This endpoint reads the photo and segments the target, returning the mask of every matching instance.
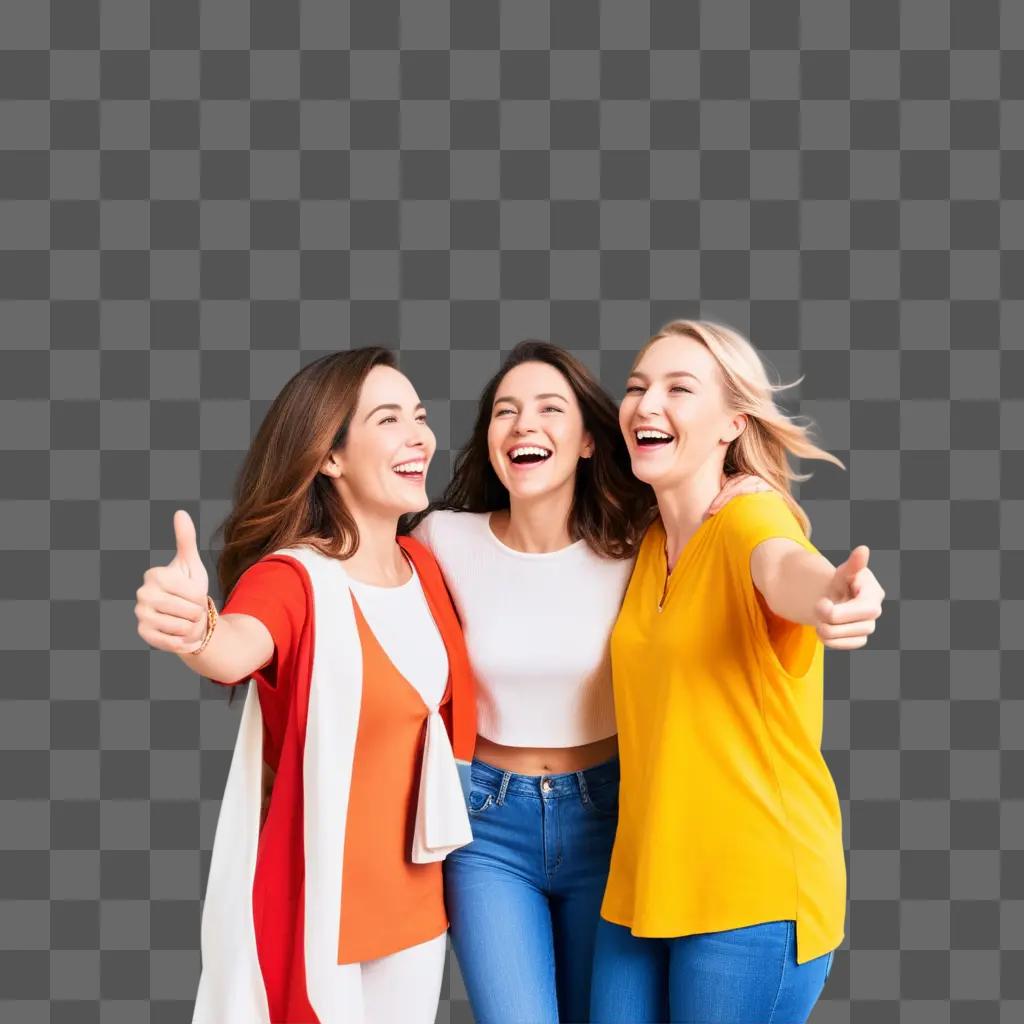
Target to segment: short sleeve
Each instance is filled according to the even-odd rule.
[[[766,639],[783,670],[790,675],[802,676],[811,665],[820,642],[814,627],[782,618],[774,613],[754,584],[750,572],[750,558],[755,548],[764,541],[777,538],[792,540],[806,550],[818,553],[818,549],[806,536],[792,509],[776,491],[736,496],[718,514],[725,518],[728,555],[736,579],[747,597],[751,613],[756,623],[763,625]]]
[[[251,616],[263,623],[271,634],[274,644],[274,653],[269,662],[252,673],[258,680],[275,689],[278,675],[290,671],[297,649],[306,617],[306,592],[302,577],[302,570],[294,560],[278,556],[270,556],[254,564],[242,575],[230,594],[220,614],[242,614]]]

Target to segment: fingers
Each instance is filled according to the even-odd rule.
[[[144,576],[143,584],[136,592],[137,602],[134,610],[138,621],[138,633],[147,644],[157,649],[177,653],[185,653],[195,648],[205,633],[207,610],[205,583],[182,574],[177,567],[158,566],[149,568]]]
[[[867,546],[861,545],[854,549],[848,558],[836,568],[831,587],[832,592],[835,597],[855,596],[854,582],[860,574],[866,569],[870,551]]]
[[[819,624],[815,629],[823,642],[828,643],[833,640],[856,638],[858,637],[865,638],[875,632],[876,624],[874,620],[861,620],[841,625],[831,625]]]
[[[846,624],[861,620],[873,620],[879,618],[881,614],[881,599],[873,596],[855,598],[851,600],[834,603],[824,598],[818,602],[814,609],[820,624],[831,626]]]
[[[155,598],[148,606],[151,610],[159,614],[193,623],[206,622],[207,618],[207,609],[205,599],[201,604],[170,594],[162,594]]]
[[[756,493],[773,489],[764,481],[755,475],[740,473],[729,478],[707,510],[706,515],[712,515],[718,511],[733,498],[743,494]]]
[[[199,631],[198,622],[193,620],[155,612],[150,609],[146,609],[137,615],[140,625],[168,637],[178,637],[187,639],[197,636],[200,640],[203,634]]]
[[[854,577],[859,572],[867,567],[870,555],[870,549],[865,545],[860,545],[854,549],[844,564],[847,568],[850,577]]]
[[[177,597],[196,604],[205,604],[207,593],[206,581],[189,578],[172,566],[156,566],[150,568],[144,575],[143,587],[137,591],[137,597],[147,603],[151,603],[166,595]]]
[[[825,647],[835,650],[854,650],[863,647],[867,642],[867,637],[856,637],[854,638],[840,638],[823,641]]]
[[[885,592],[877,578],[870,568],[865,567],[858,571],[849,582],[849,591],[852,597],[868,596],[874,594],[880,603],[885,597]]]
[[[198,645],[201,640],[183,638],[166,634],[140,623],[137,630],[139,635],[147,645],[155,649],[176,654],[182,654],[191,653]]]

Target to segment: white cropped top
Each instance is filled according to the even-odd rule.
[[[477,681],[478,733],[493,742],[510,746],[569,747],[596,741],[616,734],[608,642],[633,566],[633,559],[615,560],[598,556],[583,539],[552,553],[523,553],[507,547],[490,531],[490,513],[434,511],[416,529],[413,535],[431,550],[441,568],[463,626],[469,659]]]

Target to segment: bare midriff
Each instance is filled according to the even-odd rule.
[[[476,759],[500,769],[526,775],[560,774],[591,768],[616,756],[618,747],[615,735],[590,743],[577,746],[555,748],[510,746],[498,744],[478,735],[474,755]]]

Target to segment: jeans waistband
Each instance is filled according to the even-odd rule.
[[[610,759],[589,768],[572,772],[538,775],[528,775],[504,770],[476,759],[471,762],[470,776],[473,784],[491,789],[496,793],[500,802],[508,792],[536,796],[553,797],[582,795],[585,799],[588,788],[594,788],[619,780],[619,759],[617,755]]]

